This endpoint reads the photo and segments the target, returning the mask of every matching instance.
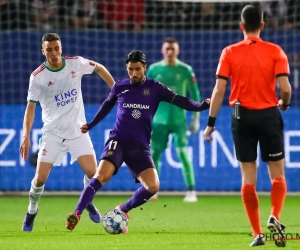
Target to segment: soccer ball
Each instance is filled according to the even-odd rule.
[[[124,212],[121,211],[117,209],[113,209],[106,212],[102,220],[102,224],[106,232],[107,232],[110,234],[118,234],[122,233],[123,229],[127,227],[128,225],[128,219]]]

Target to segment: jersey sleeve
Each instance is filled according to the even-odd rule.
[[[102,104],[91,122],[86,125],[88,125],[88,129],[90,130],[100,122],[108,115],[115,105],[117,101],[116,90],[115,91],[116,84],[114,84],[111,89],[110,93],[107,98]]]
[[[27,98],[27,102],[31,102],[35,103],[39,101],[40,100],[41,92],[41,88],[36,81],[36,79],[32,74],[29,81],[29,86]]]
[[[280,46],[275,60],[275,75],[276,77],[283,76],[289,76],[290,72],[288,60],[287,56]]]
[[[79,57],[79,58],[81,65],[81,73],[84,74],[92,74],[96,67],[96,62],[93,61],[82,57]]]
[[[107,100],[112,101],[110,102],[115,102],[116,104],[117,100],[116,87],[116,82],[112,87],[110,92],[107,98]]]
[[[192,100],[186,97],[178,95],[163,84],[158,82],[160,101],[164,101],[177,106],[183,109],[190,111],[200,111],[205,110],[209,108],[209,104],[205,100],[200,103]]]
[[[231,74],[230,69],[230,64],[229,59],[230,51],[228,47],[227,47],[225,48],[224,48],[221,54],[218,65],[216,73],[216,78],[220,78],[226,80],[230,77]]]
[[[166,86],[163,84],[159,82],[156,84],[158,84],[158,88],[159,98],[160,101],[164,101],[169,103],[173,103],[172,102],[174,98],[177,94],[170,89]]]

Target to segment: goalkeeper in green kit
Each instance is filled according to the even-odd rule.
[[[163,151],[167,148],[169,134],[172,134],[175,144],[177,154],[183,165],[182,172],[187,188],[187,192],[184,201],[187,202],[197,202],[197,198],[195,190],[195,181],[193,165],[189,159],[187,151],[188,140],[187,136],[186,111],[175,106],[165,102],[161,102],[155,115],[152,122],[153,130],[151,140],[151,149],[153,160],[157,169],[158,175],[160,172],[159,160]],[[200,103],[200,93],[192,67],[178,60],[179,48],[178,41],[174,38],[167,38],[163,41],[162,52],[164,58],[162,61],[152,64],[147,71],[147,77],[152,78],[162,83],[180,95],[186,96],[189,91],[190,98]],[[192,135],[196,134],[199,129],[199,113],[195,112],[188,129]],[[158,196],[154,196],[152,199],[156,200]]]

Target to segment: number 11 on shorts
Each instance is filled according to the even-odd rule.
[[[107,149],[111,150],[115,150],[118,142],[116,141],[111,140],[109,143],[109,148]]]

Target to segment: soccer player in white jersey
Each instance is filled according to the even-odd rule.
[[[38,201],[43,192],[45,183],[49,175],[53,165],[60,165],[64,156],[69,152],[72,158],[71,163],[77,160],[79,164],[85,173],[84,180],[85,187],[96,172],[97,165],[96,161],[95,152],[89,135],[81,134],[80,127],[86,122],[81,90],[81,79],[84,74],[90,74],[95,72],[111,87],[114,83],[114,79],[104,66],[98,63],[79,56],[71,57],[62,56],[62,49],[61,40],[58,34],[54,33],[47,33],[42,38],[42,53],[46,59],[30,76],[30,80],[27,101],[27,106],[24,117],[23,128],[23,136],[20,148],[20,153],[23,159],[27,160],[30,147],[30,132],[34,119],[36,104],[39,101],[42,108],[43,131],[43,135],[40,142],[36,172],[31,184],[29,195],[30,200],[27,214],[24,219],[22,227],[23,231],[31,232],[38,210]],[[98,224],[101,220],[100,213],[94,205],[90,203],[87,208],[91,220]]]

